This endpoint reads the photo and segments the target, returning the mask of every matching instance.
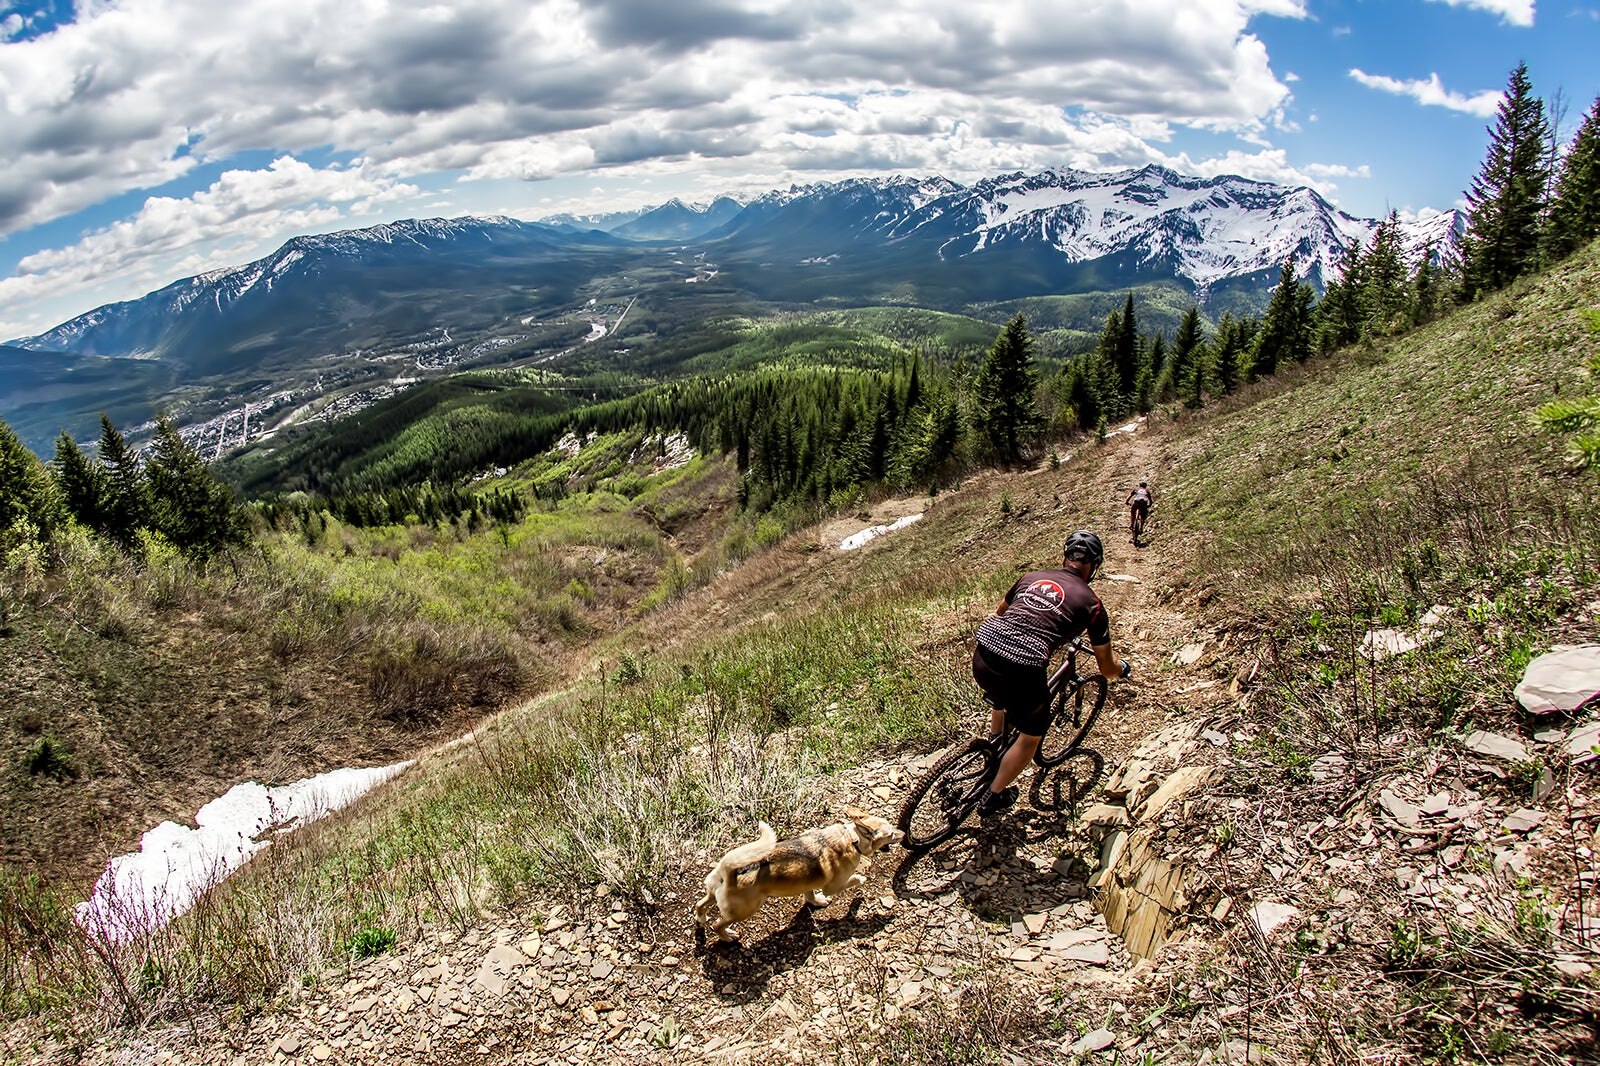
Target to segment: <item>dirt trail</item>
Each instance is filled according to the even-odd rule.
[[[991,1040],[1009,1026],[1026,1033],[1018,1061],[1048,1061],[1066,1056],[1085,1031],[1104,1025],[1126,1034],[1152,967],[1135,961],[1095,911],[1088,882],[1099,861],[1097,845],[1068,813],[1019,808],[981,836],[975,827],[917,862],[898,852],[878,857],[865,888],[814,912],[791,900],[771,901],[743,930],[744,946],[707,948],[696,935],[687,910],[702,889],[696,872],[653,906],[639,907],[591,889],[584,902],[535,902],[485,921],[463,938],[444,932],[405,951],[358,964],[342,987],[296,992],[280,1009],[169,1060],[216,1063],[383,1062],[492,1062],[865,1061],[884,1034],[906,1026],[933,1042]],[[1192,639],[1193,622],[1176,607],[1170,580],[1183,569],[1183,545],[1170,540],[1160,511],[1143,548],[1129,544],[1123,500],[1128,486],[1148,477],[1161,495],[1162,438],[1143,427],[1067,460],[1060,469],[999,477],[1041,497],[1090,483],[1105,495],[1097,523],[1109,549],[1098,587],[1112,616],[1116,648],[1136,663],[1137,680],[1117,685],[1084,755],[1069,762],[1057,780],[1080,795],[1161,724],[1222,694],[1171,665],[1173,650]],[[938,751],[868,764],[842,776],[837,799],[892,812]],[[152,1034],[145,1050],[173,1046],[171,1033]],[[1124,1036],[1117,1048],[1137,1055],[1138,1039]]]

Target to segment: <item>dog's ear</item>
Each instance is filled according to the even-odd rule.
[[[861,824],[874,816],[870,812],[863,808],[855,805],[849,805],[844,808],[844,813],[847,819],[854,823]]]

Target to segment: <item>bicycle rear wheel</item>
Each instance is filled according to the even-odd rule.
[[[1107,694],[1107,682],[1104,676],[1096,674],[1075,678],[1065,683],[1059,693],[1055,696],[1050,727],[1041,741],[1034,761],[1047,768],[1057,766],[1073,754],[1082,744],[1105,702]]]
[[[990,741],[975,737],[966,745],[955,749],[939,760],[919,782],[899,811],[898,827],[904,835],[900,844],[909,851],[918,852],[932,849],[952,837],[981,801],[990,786],[999,767],[999,756]]]

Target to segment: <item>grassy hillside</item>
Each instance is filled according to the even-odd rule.
[[[94,877],[107,856],[135,847],[142,832],[163,818],[183,818],[242,779],[286,782],[352,763],[387,763],[459,734],[513,697],[539,692],[566,677],[574,651],[690,587],[697,571],[750,543],[740,526],[727,540],[733,492],[727,463],[697,458],[675,469],[657,470],[637,435],[610,448],[592,447],[549,476],[574,482],[565,498],[536,505],[516,522],[475,524],[463,513],[439,521],[357,528],[322,513],[262,533],[259,543],[199,564],[158,548],[142,560],[78,531],[54,546],[50,569],[8,568],[0,608],[0,798],[5,811],[3,863],[81,887]],[[628,496],[590,485],[601,467],[630,482]]]
[[[0,992],[10,1009],[81,1026],[106,1005],[121,1019],[179,1018],[202,1002],[256,1003],[304,983],[342,982],[358,939],[373,929],[404,945],[479,931],[497,915],[594,897],[598,884],[645,929],[676,924],[710,854],[746,837],[758,817],[786,832],[819,822],[863,760],[909,760],[977,725],[966,661],[974,628],[1019,571],[1056,555],[1064,531],[1090,524],[1108,533],[1108,572],[1129,571],[1140,581],[1099,583],[1122,648],[1139,663],[1140,686],[1120,687],[1094,741],[1114,764],[1159,723],[1186,718],[1215,730],[1216,781],[1193,797],[1194,818],[1163,822],[1157,841],[1204,855],[1205,903],[1185,917],[1187,942],[1117,989],[1144,1054],[1165,1053],[1153,1033],[1181,1031],[1212,1049],[1263,1027],[1284,1061],[1556,1061],[1582,1047],[1569,1034],[1600,1017],[1594,979],[1556,965],[1593,956],[1578,940],[1593,861],[1593,780],[1567,762],[1485,769],[1463,754],[1462,735],[1479,727],[1528,736],[1508,691],[1530,655],[1557,642],[1600,638],[1600,525],[1593,473],[1575,473],[1532,415],[1541,403],[1579,386],[1600,341],[1584,311],[1600,303],[1600,246],[1564,266],[1413,334],[1295,368],[1210,408],[1160,412],[1135,434],[1062,443],[1062,465],[975,475],[935,498],[922,521],[859,552],[841,553],[819,528],[798,531],[738,563],[750,541],[692,580],[663,579],[672,593],[579,651],[571,681],[495,718],[468,744],[432,755],[372,801],[296,835],[215,892],[195,915],[129,951],[86,960],[38,894],[13,887],[0,927]],[[1553,828],[1519,875],[1497,866],[1498,823],[1462,840],[1458,862],[1505,910],[1442,913],[1394,888],[1398,870],[1437,861],[1432,852],[1377,836],[1379,789],[1421,786],[1539,808]],[[1453,609],[1434,645],[1380,664],[1356,653],[1369,626],[1413,627],[1433,603]],[[1285,870],[1283,853],[1329,833],[1348,829],[1355,881]],[[1240,913],[1248,901],[1290,894],[1308,920],[1286,945],[1257,943]],[[1126,486],[1144,475],[1159,492],[1152,548],[1138,553],[1114,535]],[[350,537],[361,566],[315,557],[296,565],[391,573],[377,558],[405,533]],[[615,505],[641,522],[688,510],[697,488],[666,482],[649,506]],[[884,1058],[929,1036],[915,1012],[865,1039]],[[474,618],[493,609],[473,577],[428,603],[462,602]],[[963,895],[962,920],[1006,931],[1014,916]],[[495,555],[492,540],[445,554],[467,575]],[[1201,638],[1209,650],[1193,672],[1170,661],[1177,646]],[[1078,1018],[1079,986],[1061,986],[1057,1018]],[[598,556],[593,541],[555,539],[569,559]],[[746,1032],[780,1010],[771,996],[740,1021]],[[1011,963],[987,957],[971,965],[1004,983]],[[1331,782],[1310,769],[1330,753],[1345,767]],[[1544,770],[1562,774],[1562,790],[1535,795]],[[152,961],[163,980],[146,987],[131,978]],[[718,543],[706,524],[689,521],[701,544]]]

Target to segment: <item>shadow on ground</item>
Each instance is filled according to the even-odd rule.
[[[1086,747],[1053,769],[1036,768],[1027,786],[1028,806],[989,821],[971,820],[949,841],[925,853],[906,853],[890,879],[898,898],[936,900],[949,904],[962,903],[984,920],[1009,920],[1016,914],[1044,910],[1074,899],[1086,898],[1096,848],[1077,821],[1077,808],[1099,781],[1105,767],[1102,754]],[[1046,861],[1041,854],[1056,853]]]
[[[818,910],[803,903],[788,923],[746,943],[707,941],[703,929],[695,928],[695,952],[700,960],[702,973],[722,1000],[744,1004],[759,998],[774,975],[801,968],[819,946],[855,939],[871,939],[885,928],[894,915],[885,911],[862,915],[864,896],[858,893],[850,897],[845,915],[837,918],[818,918]],[[767,907],[776,908],[782,901],[770,901]]]

